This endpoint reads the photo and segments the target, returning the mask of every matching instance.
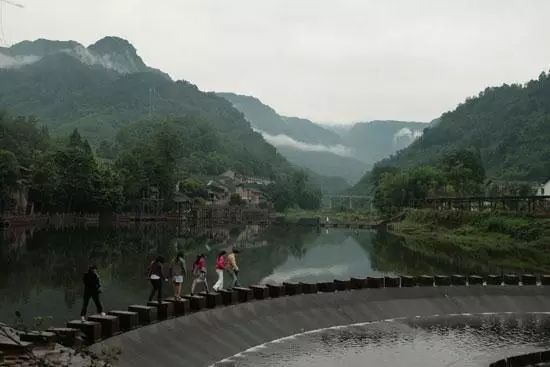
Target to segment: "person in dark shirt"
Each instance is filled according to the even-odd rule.
[[[101,288],[101,284],[96,265],[91,265],[88,270],[83,276],[84,290],[83,304],[81,312],[81,319],[85,322],[88,305],[91,298],[94,302],[96,306],[98,314],[105,315],[103,308],[100,298]]]
[[[158,256],[151,264],[149,268],[149,272],[148,276],[152,285],[152,289],[151,293],[149,297],[149,301],[152,301],[156,293],[159,304],[162,300],[162,287],[163,281],[168,281],[164,275],[163,267],[164,257]]]

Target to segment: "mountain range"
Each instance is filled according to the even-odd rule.
[[[278,149],[280,153],[297,166],[308,168],[319,175],[343,177],[349,183],[353,184],[377,161],[390,155],[407,146],[420,136],[423,130],[428,124],[416,122],[384,121],[361,122],[337,128],[327,126],[302,118],[281,116],[271,107],[263,103],[255,97],[240,95],[232,93],[218,93],[218,95],[230,101],[235,108],[242,112],[255,130],[261,133],[264,138]]]
[[[341,188],[356,183],[375,162],[392,154],[419,138],[426,124],[412,122],[378,121],[357,123],[349,127],[336,130],[303,118],[282,116],[256,98],[229,93],[205,93],[187,81],[174,81],[166,74],[145,64],[133,46],[126,40],[115,37],[106,37],[87,47],[75,41],[54,41],[48,40],[24,41],[7,48],[0,48],[0,106],[14,114],[34,115],[55,135],[67,135],[76,129],[96,147],[103,142],[112,142],[120,130],[134,123],[144,120],[156,121],[170,117],[191,117],[202,120],[228,143],[234,142],[242,151],[239,160],[246,154],[256,154],[252,161],[265,159],[264,165],[271,161],[281,164],[275,157],[278,152],[294,165],[308,171],[325,191],[333,192],[336,187]],[[262,164],[254,163],[255,171]],[[276,153],[266,142],[276,147]],[[270,169],[261,169],[266,173],[270,173]]]

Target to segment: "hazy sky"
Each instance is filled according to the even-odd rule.
[[[168,72],[173,78],[190,80],[204,90],[229,91],[256,96],[283,114],[336,123],[375,119],[430,120],[488,86],[514,82],[524,82],[550,69],[550,0],[239,0],[13,0],[25,5],[25,10],[3,4],[3,26],[6,37],[10,42],[36,38],[73,39],[87,45],[106,35],[115,35],[128,39],[148,64]]]

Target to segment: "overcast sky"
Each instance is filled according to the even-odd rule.
[[[3,4],[3,26],[6,37],[10,42],[40,38],[75,40],[87,45],[106,35],[115,35],[128,39],[136,48],[147,64],[169,73],[173,78],[190,80],[204,90],[229,91],[256,96],[282,114],[304,117],[323,122],[342,123],[375,119],[395,119],[428,121],[453,108],[467,97],[474,95],[487,86],[513,82],[524,82],[538,76],[541,71],[550,69],[550,0],[223,0],[13,0],[25,5],[24,10]]]

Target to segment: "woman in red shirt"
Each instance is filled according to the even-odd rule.
[[[221,251],[216,258],[215,269],[218,276],[218,280],[217,281],[213,287],[214,291],[218,291],[223,288],[223,276],[226,265],[225,264],[225,259],[226,251]]]
[[[196,260],[193,264],[193,276],[194,278],[192,283],[191,292],[192,296],[195,292],[196,285],[203,282],[207,293],[209,289],[206,277],[206,270],[207,272],[205,256],[204,254],[199,254],[196,259]]]

